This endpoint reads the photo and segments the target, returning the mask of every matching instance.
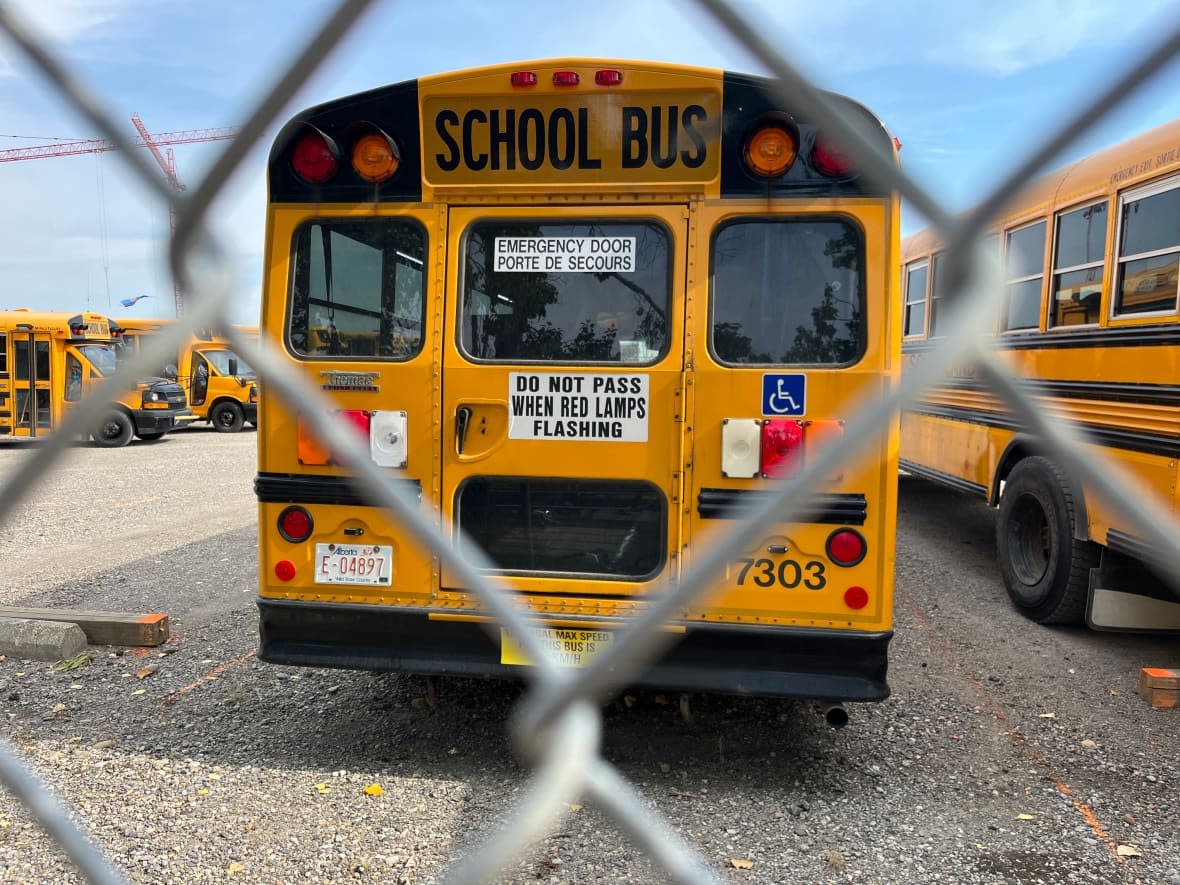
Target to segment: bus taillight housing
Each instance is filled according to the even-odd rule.
[[[293,505],[285,508],[279,515],[277,522],[277,528],[280,535],[287,541],[293,543],[300,543],[306,541],[311,535],[314,528],[314,522],[309,512],[302,506]]]
[[[840,528],[829,535],[825,547],[828,558],[837,565],[844,567],[852,567],[862,562],[867,553],[867,543],[864,537],[858,532],[850,528]]]
[[[323,132],[313,127],[309,127],[295,143],[291,156],[291,162],[294,172],[304,181],[309,184],[322,184],[332,179],[340,168],[341,154],[335,142]]]
[[[835,179],[846,178],[857,170],[855,159],[829,138],[821,135],[816,138],[810,154],[812,164],[816,170],[826,177]]]
[[[803,426],[798,420],[784,419],[767,419],[762,423],[760,460],[762,477],[772,479],[789,477],[797,473],[802,464],[803,456],[804,431]]]

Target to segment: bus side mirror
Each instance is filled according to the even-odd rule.
[[[239,374],[238,369],[238,361],[231,357],[228,361],[228,371],[229,375],[233,376],[237,376]]]
[[[168,381],[176,382],[178,378],[178,371],[176,365],[169,364],[164,367],[164,376]]]

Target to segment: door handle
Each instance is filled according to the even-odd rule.
[[[456,434],[457,454],[462,455],[464,450],[466,437],[470,424],[472,416],[472,411],[470,407],[462,406],[456,410],[455,428]]]

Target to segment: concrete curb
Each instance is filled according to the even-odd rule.
[[[56,661],[74,657],[87,648],[87,638],[81,627],[74,623],[14,618],[0,618],[0,654],[23,660]]]

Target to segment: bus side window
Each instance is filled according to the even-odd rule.
[[[81,399],[83,370],[80,361],[70,353],[66,355],[66,372],[67,382],[65,394],[65,400],[69,402],[76,402]]]

